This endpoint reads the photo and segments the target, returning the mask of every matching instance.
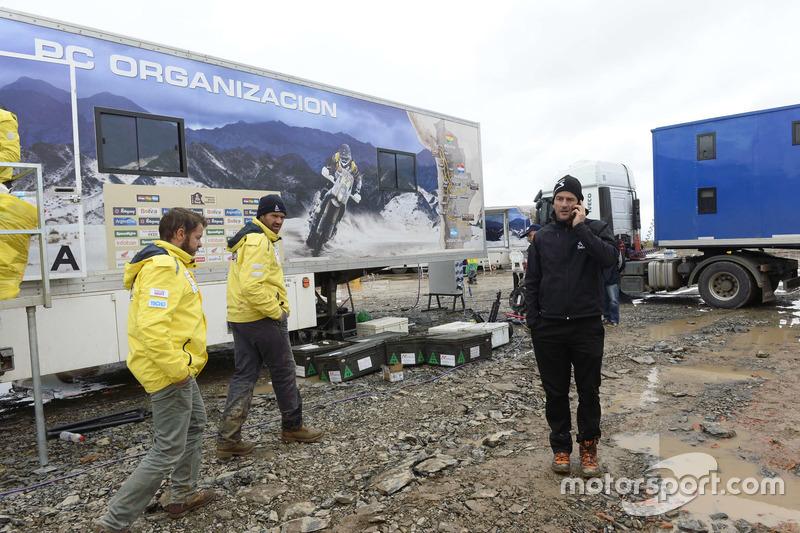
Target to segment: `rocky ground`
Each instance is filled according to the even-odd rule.
[[[654,461],[693,452],[713,457],[720,476],[783,481],[786,494],[761,496],[701,495],[686,503],[646,509],[641,501],[658,494],[627,494],[612,487],[583,494],[563,494],[561,477],[551,472],[543,396],[529,338],[521,326],[515,326],[510,344],[495,349],[490,360],[451,369],[435,366],[406,367],[403,382],[388,383],[377,373],[334,385],[314,378],[299,380],[309,423],[327,432],[318,444],[281,444],[277,408],[266,375],[257,392],[245,437],[258,443],[253,455],[225,462],[215,460],[213,436],[233,367],[230,352],[217,352],[199,379],[209,416],[200,484],[215,489],[218,500],[180,520],[169,520],[163,508],[167,483],[132,529],[137,532],[304,531],[356,532],[681,531],[800,531],[800,437],[795,400],[800,392],[799,295],[780,293],[777,303],[741,310],[710,309],[693,291],[678,295],[657,295],[622,303],[622,326],[607,329],[602,392],[604,434],[599,447],[602,467],[614,479],[641,480]],[[48,440],[49,465],[39,466],[32,408],[7,406],[0,416],[0,444],[5,453],[0,466],[0,532],[87,531],[151,443],[149,420],[86,433],[84,443]],[[356,309],[375,317],[407,316],[413,332],[472,315],[446,310],[427,311],[427,281],[410,274],[368,277],[351,286]],[[53,400],[45,405],[47,427],[149,404],[144,392],[125,371],[101,378],[112,386],[79,399]],[[510,272],[481,273],[466,300],[467,307],[487,317],[497,291],[502,291],[501,315],[509,310]]]

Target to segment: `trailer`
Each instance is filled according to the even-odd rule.
[[[800,249],[800,220],[790,204],[776,202],[776,198],[796,198],[800,191],[800,106],[796,105],[733,115],[652,129],[653,143],[655,242],[657,246],[677,250],[691,250],[678,258],[647,262],[630,261],[623,275],[620,288],[626,293],[641,290],[672,290],[696,284],[704,302],[716,307],[729,308],[775,300],[774,292],[782,280],[789,291],[798,285],[796,260],[765,252],[766,249]]]
[[[534,205],[520,205],[518,206],[509,206],[487,207],[485,224],[488,261],[492,268],[505,268],[512,265],[511,256],[514,251],[525,252],[530,244],[521,235],[533,222]]]
[[[136,251],[158,238],[158,223],[163,212],[177,206],[196,210],[209,220],[202,249],[197,252],[198,278],[208,321],[208,345],[230,342],[225,313],[225,290],[229,256],[225,241],[254,216],[260,196],[274,191],[283,197],[289,213],[282,232],[282,260],[292,311],[289,324],[292,330],[318,327],[335,334],[337,315],[336,286],[390,265],[487,256],[483,223],[483,186],[479,124],[445,115],[247,65],[23,13],[0,9],[0,103],[18,116],[23,162],[42,165],[52,307],[38,313],[42,375],[123,362],[127,356],[126,323],[128,296],[122,285],[122,268]],[[0,349],[12,362],[0,382],[30,377],[24,309],[0,309]],[[34,240],[20,295],[38,293],[41,279]],[[12,194],[36,204],[35,182],[28,176],[12,182]]]

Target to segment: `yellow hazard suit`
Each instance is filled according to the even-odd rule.
[[[156,392],[173,383],[178,383],[189,375],[196,377],[206,364],[208,357],[206,349],[206,320],[202,308],[202,299],[192,272],[196,267],[193,256],[183,250],[165,241],[157,240],[136,254],[130,263],[126,263],[123,282],[126,289],[131,290],[131,302],[127,321],[129,352],[126,365],[148,393]]]
[[[0,299],[10,299],[16,297],[19,292],[19,286],[27,265],[30,240],[30,235],[24,234],[0,235]],[[25,201],[9,194],[0,193],[0,230],[36,229],[38,225],[37,209]]]
[[[255,218],[249,222],[233,237],[229,240],[228,249],[235,254],[229,270],[227,285],[227,321],[238,323],[252,322],[266,318],[281,321],[283,312],[289,315],[290,311],[280,257],[278,242],[281,238]]]
[[[17,118],[14,114],[0,108],[0,162],[19,162],[21,157]],[[12,168],[8,167],[0,167],[0,183],[10,180],[14,172]]]

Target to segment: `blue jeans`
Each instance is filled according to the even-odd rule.
[[[192,378],[181,388],[173,384],[151,394],[152,421],[154,438],[152,447],[110,502],[106,514],[98,521],[104,529],[126,530],[141,514],[159,488],[164,478],[171,473],[172,486],[170,503],[185,503],[191,500],[196,493],[201,457],[201,448],[206,420],[206,411],[196,380]]]
[[[218,444],[232,444],[241,440],[241,429],[248,416],[252,400],[254,387],[260,376],[261,369],[265,364],[269,369],[274,390],[282,419],[282,429],[293,430],[302,427],[302,400],[296,382],[296,366],[292,352],[288,332],[287,319],[285,312],[281,321],[265,318],[257,321],[244,323],[230,323],[234,340],[235,373],[230,381],[225,407],[219,422]]]
[[[618,324],[620,320],[619,307],[620,309],[619,298],[619,284],[605,285],[604,314],[605,320],[613,324]]]

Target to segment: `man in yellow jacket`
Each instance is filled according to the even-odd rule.
[[[20,161],[21,154],[20,141],[18,130],[18,123],[16,115],[8,111],[0,103],[0,162],[12,163]],[[13,173],[12,167],[0,167],[0,183],[11,180]]]
[[[27,265],[30,236],[25,234],[0,234],[0,299],[10,299],[17,297],[22,277]],[[37,209],[21,199],[9,194],[9,189],[6,185],[13,177],[13,168],[2,166],[0,170],[0,230],[36,229],[38,225]],[[21,153],[17,117],[0,105],[0,162],[9,163],[19,162]]]
[[[201,246],[206,220],[201,215],[182,208],[173,208],[163,216],[159,225],[160,240],[144,248],[125,266],[124,285],[132,293],[127,325],[129,349],[127,366],[151,397],[154,439],[152,448],[110,502],[106,513],[100,520],[95,531],[125,532],[143,511],[167,475],[171,474],[172,487],[168,515],[173,519],[185,516],[188,512],[211,502],[215,496],[212,490],[198,491],[197,486],[206,413],[196,378],[207,362],[206,339],[206,320],[202,310],[202,299],[192,271],[196,267],[194,256]]]
[[[27,266],[30,241],[30,234],[5,234],[0,236],[0,300],[15,298],[19,292],[19,287],[25,270]],[[9,194],[9,190],[4,184],[0,182],[0,230],[36,229],[38,225],[38,215],[35,207],[21,199]]]
[[[217,457],[223,459],[248,454],[253,451],[254,443],[242,440],[241,429],[248,415],[256,382],[264,365],[268,366],[282,421],[282,441],[287,442],[312,442],[322,437],[322,431],[303,424],[302,401],[296,382],[296,368],[289,339],[287,321],[290,312],[281,263],[278,234],[286,216],[286,208],[280,196],[272,194],[260,198],[257,216],[228,241],[228,248],[233,254],[227,282],[227,316],[234,338],[235,373],[230,383],[225,408],[219,423]]]

